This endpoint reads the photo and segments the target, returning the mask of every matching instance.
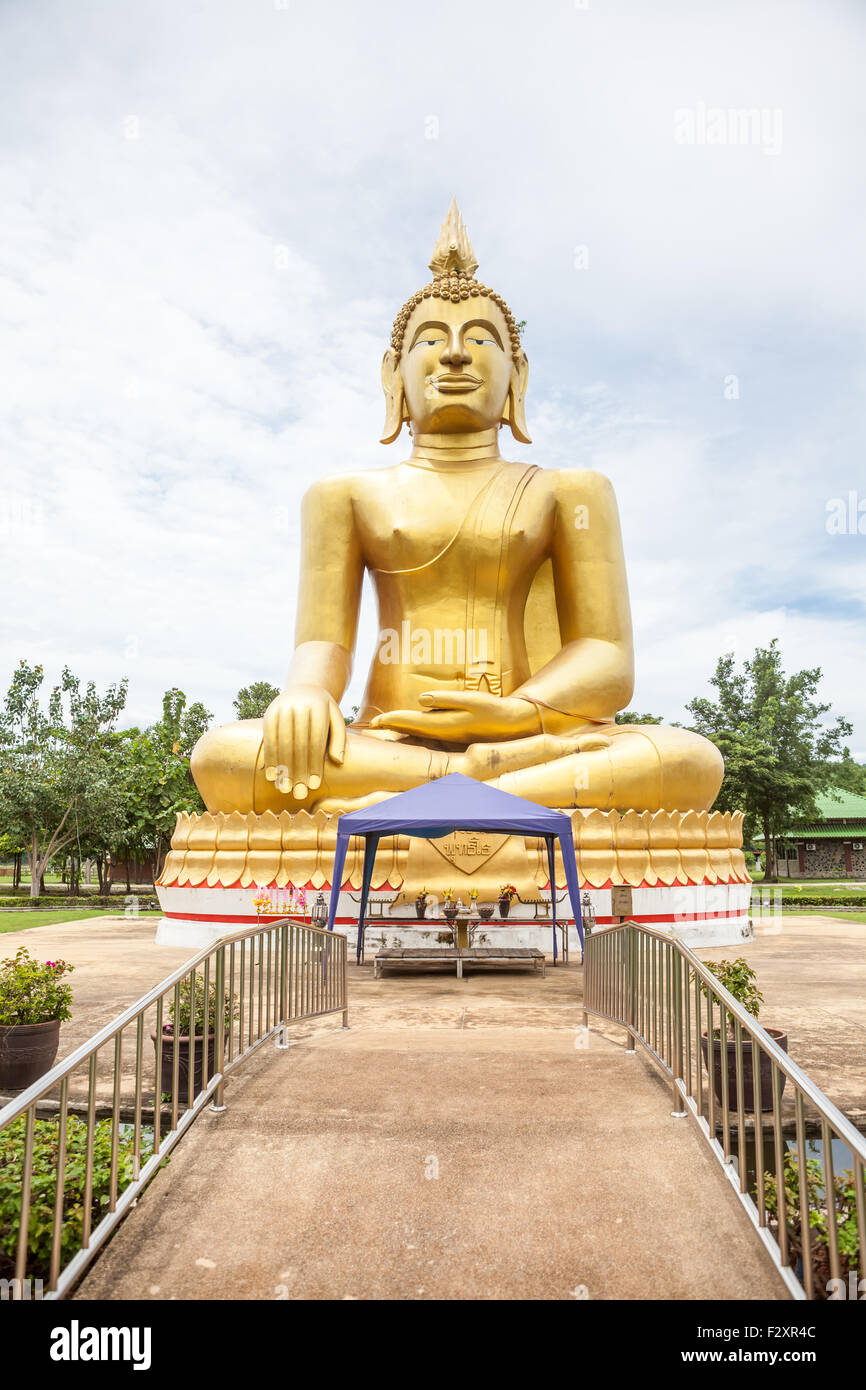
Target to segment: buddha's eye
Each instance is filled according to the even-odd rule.
[[[466,341],[480,346],[485,345],[495,346],[497,345],[494,340],[486,338],[468,338]]]
[[[415,346],[428,346],[430,347],[435,346],[443,342],[444,338],[433,338],[431,339],[421,339],[416,342]]]

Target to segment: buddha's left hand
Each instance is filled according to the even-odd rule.
[[[541,727],[536,707],[532,702],[513,696],[501,697],[482,691],[467,691],[451,692],[426,692],[419,697],[420,710],[396,710],[378,716],[371,721],[371,728],[389,729],[417,736],[449,742],[469,743],[474,740],[496,740],[516,738],[538,733]]]

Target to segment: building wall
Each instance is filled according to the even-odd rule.
[[[823,877],[827,876],[839,871],[845,872],[845,860],[842,842],[822,840],[814,841],[816,846],[815,850],[805,849],[805,875]]]
[[[156,876],[154,860],[150,857],[141,859],[134,857],[129,861],[129,872],[130,882],[139,885],[153,883]],[[117,859],[112,862],[111,880],[114,887],[125,882],[127,866],[125,859]],[[95,870],[92,878],[96,878]]]
[[[864,849],[859,851],[852,851],[852,871],[854,876],[862,879],[866,879],[866,835],[859,841],[864,845]]]
[[[844,845],[846,841],[841,838],[837,840],[815,840],[815,850],[806,849],[805,845],[809,841],[803,840],[804,849],[802,857],[804,868],[800,869],[799,859],[779,860],[779,876],[814,878],[829,877],[839,873],[846,874],[846,863]],[[853,877],[866,879],[866,849],[851,852],[852,872]],[[846,837],[849,844],[860,836]],[[859,842],[866,844],[866,838]]]

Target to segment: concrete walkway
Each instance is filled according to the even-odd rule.
[[[460,983],[451,974],[397,975],[374,982],[371,967],[350,968],[351,1030],[330,1019],[298,1027],[290,1052],[262,1049],[227,1085],[227,1114],[201,1116],[99,1259],[78,1292],[82,1298],[570,1298],[681,1298],[786,1296],[730,1186],[688,1121],[671,1119],[668,1089],[643,1058],[624,1055],[622,1030],[592,1027],[588,1051],[575,1047],[581,974],[578,968],[549,970],[544,982],[526,973],[479,973]],[[866,924],[798,915],[758,922],[755,941],[698,953],[707,960],[743,955],[756,967],[765,1000],[761,1021],[788,1028],[791,1054],[851,1118],[866,1124],[866,1078],[861,1064],[866,1030]],[[62,1027],[61,1057],[184,960],[186,952],[153,946],[154,920],[117,918],[48,925],[0,937],[0,957],[25,944],[40,959],[64,956],[76,964],[74,1018]]]
[[[351,1028],[344,1032],[335,1018],[304,1027],[288,1053],[264,1048],[226,1086],[227,1113],[201,1116],[79,1287],[80,1299],[749,1299],[788,1297],[728,1183],[689,1121],[670,1117],[670,1092],[642,1058],[625,1056],[621,1032],[591,1030],[588,1048],[576,1030],[579,969],[550,970],[545,981],[526,973],[478,973],[461,983],[449,974],[397,975],[375,982],[368,967],[350,968]]]

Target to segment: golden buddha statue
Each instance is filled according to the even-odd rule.
[[[452,203],[430,263],[433,281],[409,298],[397,318],[381,372],[387,406],[383,443],[394,442],[408,422],[412,455],[394,466],[321,478],[303,500],[303,543],[295,647],[285,688],[261,719],[227,724],[204,735],[192,754],[193,775],[210,812],[342,811],[458,771],[553,808],[699,812],[710,809],[724,775],[722,757],[710,742],[686,729],[616,724],[614,715],[628,705],[633,692],[633,646],[626,576],[616,501],[610,481],[591,469],[549,470],[501,458],[497,434],[506,423],[519,444],[530,444],[524,409],[529,367],[515,320],[502,298],[475,278],[477,263],[456,203]],[[371,574],[378,601],[380,636],[358,718],[348,728],[338,706],[350,679],[364,572]]]

